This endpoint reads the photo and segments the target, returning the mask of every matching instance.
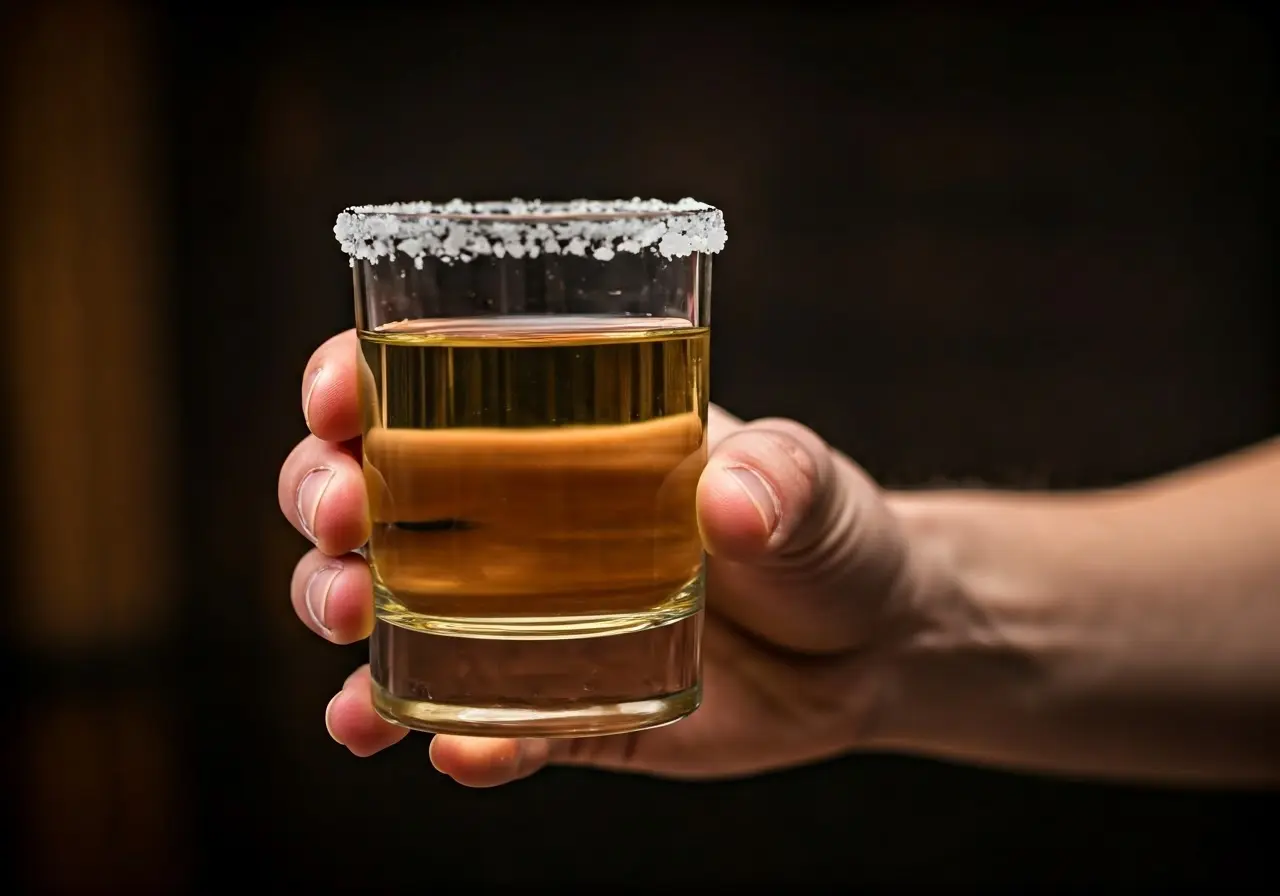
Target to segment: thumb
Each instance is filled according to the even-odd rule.
[[[859,467],[803,425],[783,419],[763,419],[749,423],[720,442],[709,459],[698,489],[698,521],[709,557],[714,609],[774,643],[802,650],[822,651],[845,648],[860,636],[878,598],[886,598],[903,569],[904,547],[877,486]]]
[[[876,488],[859,473],[837,467],[836,455],[816,433],[794,421],[770,418],[750,422],[720,442],[709,459],[698,488],[698,519],[707,553],[720,559],[762,565],[807,564],[823,559],[818,556],[835,544],[833,536],[854,523],[857,493],[874,493]]]

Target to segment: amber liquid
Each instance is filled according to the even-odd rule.
[[[368,553],[375,584],[376,622],[371,648],[375,706],[386,718],[413,728],[460,733],[571,736],[632,730],[673,721],[696,708],[699,697],[698,647],[703,595],[702,552],[694,510],[695,489],[706,458],[708,332],[682,321],[552,315],[403,322],[360,334],[364,465],[373,523]]]

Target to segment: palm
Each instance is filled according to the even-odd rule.
[[[702,707],[691,716],[671,726],[619,736],[562,741],[553,745],[553,756],[560,761],[676,777],[733,777],[815,760],[840,752],[852,740],[851,722],[861,717],[863,655],[855,648],[815,653],[798,644],[782,647],[734,620],[734,611],[756,606],[792,614],[793,628],[831,628],[845,622],[813,608],[836,604],[837,596],[823,593],[827,586],[778,579],[766,573],[713,559],[709,565],[708,615],[703,639],[704,695]],[[777,627],[760,618],[763,632]]]
[[[700,518],[712,555],[708,564],[708,614],[703,643],[703,704],[695,714],[671,726],[625,735],[553,742],[548,748],[553,761],[679,777],[732,777],[824,758],[847,749],[866,717],[874,677],[867,673],[873,659],[866,649],[906,580],[906,548],[872,481],[854,464],[790,421],[760,421],[746,426],[717,410],[712,417],[712,449],[721,459],[744,451],[786,480],[788,461],[796,467],[785,487],[791,508],[771,535],[761,529],[758,516],[739,493],[702,489],[699,494]],[[758,457],[789,441],[786,459]],[[804,443],[811,461],[795,460],[795,446]]]

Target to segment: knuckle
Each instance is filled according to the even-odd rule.
[[[806,451],[817,454],[826,450],[827,446],[825,440],[812,429],[796,421],[784,418],[763,418],[750,423],[747,429],[775,434],[779,437],[790,440]]]
[[[792,435],[772,430],[763,433],[773,444],[779,456],[794,466],[801,479],[810,483],[816,482],[819,477],[819,468],[813,452],[802,446]]]
[[[755,464],[793,481],[797,480],[811,486],[819,486],[828,476],[829,451],[825,442],[810,429],[793,421],[782,419],[767,419],[753,422],[745,429],[726,440],[722,447],[723,456]]]

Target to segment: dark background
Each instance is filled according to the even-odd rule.
[[[808,423],[890,485],[976,480],[1002,486],[1093,487],[1158,473],[1280,433],[1280,343],[1275,286],[1276,55],[1272,20],[1224,4],[1072,15],[946,9],[944,3],[825,14],[799,3],[749,12],[734,5],[471,5],[462,13],[432,4],[259,5],[241,12],[104,2],[50,3],[4,13],[5,286],[10,519],[7,644],[17,661],[5,768],[17,883],[46,888],[142,891],[289,878],[299,884],[416,888],[454,882],[766,882],[960,890],[1095,885],[1166,889],[1232,883],[1269,869],[1277,805],[1272,797],[1130,788],[1032,778],[898,757],[860,757],[747,782],[689,786],[560,769],[496,792],[468,792],[430,771],[424,737],[362,762],[325,736],[322,708],[365,650],[324,645],[292,617],[286,587],[303,542],[278,515],[274,485],[279,463],[302,433],[299,375],[312,348],[352,320],[350,275],[330,229],[346,204],[420,198],[695,196],[725,209],[731,240],[715,271],[713,398],[741,416],[789,415]]]

